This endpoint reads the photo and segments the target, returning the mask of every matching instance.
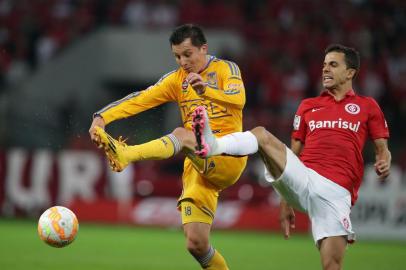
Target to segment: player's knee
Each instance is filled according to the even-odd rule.
[[[268,144],[272,143],[273,142],[275,137],[263,127],[262,126],[258,126],[251,130],[252,133],[256,136],[258,143],[260,147],[264,147]]]
[[[333,255],[322,259],[322,266],[323,270],[340,270],[341,268],[342,261],[342,257],[337,255],[335,256]]]
[[[197,257],[203,256],[206,254],[209,246],[208,241],[208,239],[204,239],[203,237],[199,237],[198,235],[191,234],[187,236],[186,245],[187,250],[194,256],[199,256]]]
[[[172,133],[173,134],[178,137],[178,139],[185,137],[187,133],[187,130],[185,128],[181,127],[178,127],[174,129]]]
[[[325,259],[322,263],[322,266],[323,270],[340,270],[341,268],[341,261],[335,258],[331,258],[326,260]]]
[[[190,131],[182,127],[177,127],[179,128],[174,129],[172,133],[176,137],[183,147],[193,148],[195,144],[195,138],[193,132]]]

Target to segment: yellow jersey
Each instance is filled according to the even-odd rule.
[[[204,95],[198,95],[186,81],[188,73],[181,68],[179,68],[165,75],[155,84],[142,91],[135,92],[123,98],[108,105],[95,114],[102,116],[106,124],[119,119],[126,118],[167,102],[177,102],[180,110],[184,127],[191,130],[191,116],[195,108],[200,105],[204,105],[207,110],[211,127],[215,136],[221,136],[238,131],[242,131],[242,110],[245,104],[245,90],[240,71],[238,66],[232,62],[219,59],[213,56],[208,56],[208,61],[204,69],[199,73],[207,85]]]

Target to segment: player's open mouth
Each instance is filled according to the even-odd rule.
[[[333,77],[327,76],[323,76],[323,81],[325,82],[329,82],[333,80]]]

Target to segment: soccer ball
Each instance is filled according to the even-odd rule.
[[[60,248],[68,245],[73,242],[75,238],[79,228],[79,224],[75,214],[69,209],[65,207],[59,206],[55,206],[46,210],[40,217],[38,223],[38,233],[40,238],[46,243],[51,246]]]

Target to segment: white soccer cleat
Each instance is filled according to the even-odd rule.
[[[192,125],[193,131],[195,135],[197,144],[195,154],[203,158],[210,157],[211,155],[217,147],[216,137],[214,136],[210,127],[209,119],[205,107],[203,106],[198,106],[195,110],[192,115]]]

